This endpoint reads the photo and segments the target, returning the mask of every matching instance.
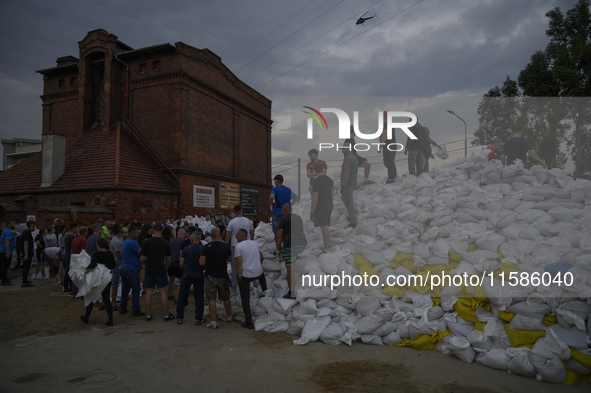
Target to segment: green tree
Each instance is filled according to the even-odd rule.
[[[479,107],[480,125],[473,144],[487,143],[496,135],[502,137],[509,132],[510,127],[520,124],[524,127],[526,136],[540,157],[544,159],[549,167],[563,167],[566,161],[566,155],[561,147],[565,146],[575,164],[574,177],[591,177],[591,108],[587,97],[591,97],[591,23],[590,0],[580,0],[573,8],[564,13],[557,7],[545,14],[549,19],[549,27],[546,32],[550,40],[545,50],[534,53],[529,62],[520,72],[516,82],[508,77],[502,88],[495,87],[485,94]],[[511,106],[490,100],[490,97],[525,97],[525,100],[515,99],[509,101],[520,101],[514,104],[516,113],[498,114],[499,108]],[[563,97],[568,99],[531,100],[526,97]],[[491,119],[496,113],[501,119]],[[502,126],[508,127],[503,134]]]

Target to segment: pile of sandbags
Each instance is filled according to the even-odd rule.
[[[521,165],[502,166],[499,161],[487,161],[486,152],[460,159],[418,177],[408,176],[393,184],[384,185],[382,181],[363,185],[354,192],[357,228],[348,228],[348,213],[336,196],[332,219],[330,253],[322,253],[322,239],[319,229],[306,219],[310,211],[310,199],[306,194],[292,211],[303,218],[308,245],[294,265],[297,284],[297,300],[282,299],[287,290],[285,267],[273,253],[275,249],[271,225],[261,223],[255,231],[255,239],[261,245],[265,259],[263,265],[269,288],[265,294],[253,287],[252,307],[257,330],[284,331],[301,337],[293,342],[299,345],[318,340],[331,345],[360,341],[367,344],[407,346],[424,350],[438,350],[469,363],[475,361],[490,367],[548,382],[570,384],[591,375],[590,323],[591,306],[591,181],[574,180],[563,170],[526,169]],[[357,283],[341,282],[335,286],[325,285],[321,278],[327,275],[365,275],[366,279]],[[434,283],[428,280],[435,275],[476,277],[475,282]],[[412,276],[425,278],[427,282],[410,281]],[[339,179],[332,175],[334,181],[338,196]],[[303,288],[302,276],[311,278]],[[391,277],[402,279],[392,284]]]

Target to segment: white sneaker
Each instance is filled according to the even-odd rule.
[[[32,273],[31,280],[36,280],[37,279],[37,275],[34,273],[33,275]]]

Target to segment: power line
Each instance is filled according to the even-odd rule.
[[[293,36],[318,19],[336,7],[344,1],[345,0],[341,0],[341,1],[317,17],[307,24],[290,35],[286,38],[275,45],[268,50],[264,52],[248,63],[244,65],[235,71],[237,72],[239,71],[270,51]]]
[[[348,19],[343,22],[335,26],[329,30],[315,38],[309,41],[303,45],[283,56],[273,62],[243,78],[246,79],[260,72],[276,63],[290,55],[294,53],[311,43],[315,41],[337,28],[346,23],[350,20]],[[380,0],[365,9],[355,14],[356,15],[364,11],[368,10],[372,7],[381,2],[383,0]]]
[[[281,171],[276,171],[272,173],[272,175],[276,174],[280,172],[287,171],[291,169],[296,168],[299,166],[297,165],[294,166],[280,170]]]
[[[296,69],[308,63],[329,52],[345,44],[361,35],[366,33],[376,27],[399,15],[404,12],[412,8],[426,0],[421,0],[416,3],[397,13],[383,21],[360,33],[345,41],[310,59],[287,71],[259,85],[254,88],[258,88],[263,86],[272,81],[279,78]]]
[[[237,56],[229,62],[231,63],[233,62],[253,47],[260,42],[265,38],[271,34],[280,27],[291,19],[308,6],[316,0],[312,0],[298,11],[283,22],[270,32],[256,42]]]
[[[298,160],[296,160],[282,164],[272,166],[272,168],[275,168],[287,165],[297,161]]]

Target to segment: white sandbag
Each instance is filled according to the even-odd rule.
[[[492,348],[492,341],[490,337],[484,336],[483,332],[476,330],[472,330],[467,334],[466,338],[474,348],[489,350]]]
[[[409,328],[406,322],[402,322],[404,323],[399,323],[395,331],[397,335],[404,339],[410,339],[410,335]]]
[[[467,321],[464,321],[468,323],[453,322],[449,320],[447,320],[447,324],[448,328],[452,333],[455,336],[465,338],[473,329],[474,331],[475,324]],[[461,319],[460,317],[457,318]]]
[[[287,314],[292,307],[299,303],[300,302],[296,299],[292,299],[278,298],[276,300],[276,304],[282,309],[284,314]]]
[[[383,345],[383,342],[381,337],[377,335],[373,334],[362,334],[361,337],[361,341],[366,344],[377,345]]]
[[[476,358],[477,362],[485,366],[495,369],[503,370],[507,370],[506,364],[512,359],[507,355],[506,349],[493,349],[488,351],[483,355]]]
[[[322,332],[331,322],[331,318],[327,316],[316,318],[307,322],[304,327],[301,334],[302,338],[306,337],[309,342],[319,341],[318,340]]]
[[[507,371],[510,373],[527,377],[534,377],[536,374],[536,370],[529,360],[527,355],[520,354],[513,357],[509,361],[506,365]]]
[[[309,299],[300,303],[300,306],[303,313],[310,314],[314,314],[318,313],[317,302],[315,299]]]
[[[481,259],[490,260],[496,260],[500,257],[496,253],[488,250],[476,250],[474,251],[460,254],[465,261],[473,265],[477,264]]]
[[[359,300],[359,301],[356,305],[356,311],[363,317],[368,316],[376,312],[383,304],[376,298],[372,296],[367,296]]]
[[[496,254],[497,251],[500,245],[506,242],[506,237],[502,236],[495,233],[488,233],[483,236],[475,242],[479,249],[483,250],[487,250],[492,252]]]
[[[263,259],[262,267],[264,272],[277,272],[281,270],[281,266],[279,261],[275,259],[276,260],[265,259],[264,261]]]
[[[373,334],[384,322],[384,318],[374,315],[369,315],[358,320],[355,324],[358,330],[359,334]]]
[[[530,305],[525,301],[510,305],[509,309],[512,313],[541,321],[543,321],[545,315],[549,314],[551,310],[550,306],[544,305]]]
[[[568,359],[566,363],[566,369],[570,370],[580,375],[591,375],[591,369],[588,368],[577,362],[572,359]]]
[[[382,338],[383,344],[388,345],[396,345],[401,344],[404,340],[403,338],[399,336],[396,332],[391,332],[391,333],[387,335]]]
[[[300,335],[307,321],[301,320],[292,319],[289,323],[289,327],[287,331],[285,331],[289,334],[294,335]]]
[[[268,316],[262,316],[264,317],[257,318],[254,322],[254,326],[256,331],[264,330],[265,328],[274,324],[278,321]]]
[[[566,378],[566,370],[564,365],[561,360],[557,357],[550,359],[548,359],[530,352],[528,359],[535,368],[537,372],[536,379],[551,383],[561,384]]]
[[[396,322],[386,321],[386,322],[382,324],[379,328],[374,331],[373,334],[383,337],[395,331],[398,325],[398,322]]]
[[[345,333],[345,332],[341,325],[336,323],[331,323],[327,328],[323,330],[320,336],[320,341],[326,344],[333,345],[339,345],[342,343],[340,339]]]
[[[290,326],[289,322],[285,321],[277,321],[277,322],[271,325],[265,327],[264,330],[271,333],[282,332],[284,332],[288,330]]]
[[[467,363],[472,363],[475,359],[476,354],[475,349],[471,348],[470,344],[467,339],[459,337],[452,337],[449,342],[449,350],[452,355],[463,361]]]
[[[515,315],[510,323],[510,328],[514,330],[537,331],[541,330],[545,331],[546,327],[539,319],[535,319],[527,317],[523,315]]]
[[[566,329],[556,324],[555,324],[550,327],[560,341],[564,343],[569,347],[574,349],[580,351],[588,349],[587,338],[587,334],[585,330],[581,330],[574,326],[569,329]]]

